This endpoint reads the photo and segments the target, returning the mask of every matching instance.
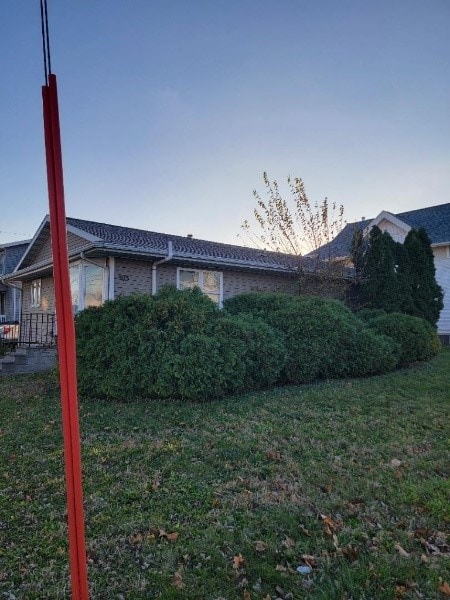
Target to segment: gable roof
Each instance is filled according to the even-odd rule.
[[[14,271],[14,270],[20,261],[26,250],[31,240],[23,240],[19,241],[10,243],[0,244],[0,252],[3,256],[3,273],[0,271],[0,275],[6,275]]]
[[[390,214],[411,228],[418,229],[422,226],[426,230],[432,245],[450,244],[450,203],[419,209],[396,214],[390,213],[384,213],[386,216]],[[361,221],[347,224],[339,234],[330,242],[320,248],[320,255],[325,258],[330,257],[336,258],[349,256],[350,252],[351,244],[355,231],[359,230],[363,230],[370,226],[375,219],[366,219]],[[310,253],[311,256],[316,253]]]
[[[88,255],[98,255],[105,254],[138,258],[147,258],[151,260],[167,257],[170,241],[172,246],[172,262],[200,264],[228,268],[283,272],[293,274],[299,270],[299,257],[286,254],[186,237],[167,234],[67,217],[67,231],[83,239],[84,243],[69,255],[71,256],[79,255],[81,250]],[[47,215],[38,229],[23,258],[17,267],[14,276],[31,272],[52,265],[49,260],[40,263],[35,260],[49,234],[49,219]]]

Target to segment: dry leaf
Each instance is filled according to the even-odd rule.
[[[178,589],[183,589],[185,586],[183,579],[181,570],[179,570],[174,573],[174,575],[172,579],[172,585]]]
[[[282,545],[287,549],[290,549],[294,547],[295,546],[295,542],[293,539],[286,536],[285,540],[282,541]]]
[[[161,475],[159,471],[155,474],[155,476],[152,485],[152,490],[155,491],[160,487],[161,483]]]
[[[271,596],[268,594],[262,599],[265,600],[271,600]]]
[[[258,552],[262,552],[266,550],[266,545],[263,541],[257,540],[255,544],[255,547]]]
[[[402,461],[396,458],[395,458],[391,460],[390,463],[391,468],[397,468],[402,465]]]
[[[160,528],[158,534],[160,538],[165,538],[169,541],[175,541],[178,539],[179,535],[179,533],[178,532],[168,533],[165,530],[161,529]]]
[[[326,535],[332,536],[334,530],[336,529],[336,525],[333,520],[329,517],[325,515],[321,515],[324,527],[324,531]]]
[[[305,554],[301,556],[301,559],[306,565],[312,567],[310,568],[314,568],[317,567],[317,563],[315,557],[311,555]]]
[[[450,588],[449,584],[445,581],[442,580],[442,578],[439,578],[440,584],[438,588],[439,592],[445,596],[448,597],[450,597]]]
[[[244,590],[243,596],[243,600],[251,600],[251,596],[249,591],[248,590]]]
[[[143,539],[143,535],[139,532],[130,536],[130,542],[133,544],[141,543]]]
[[[401,556],[407,558],[411,555],[410,554],[402,548],[400,544],[395,544],[394,548],[397,550],[400,555]]]
[[[307,536],[310,536],[310,534],[309,530],[304,527],[303,525],[299,525],[299,528],[302,533]]]
[[[285,572],[287,571],[287,568],[282,565],[278,564],[277,564],[275,568],[276,571]]]
[[[239,554],[234,556],[233,559],[233,568],[235,569],[239,569],[244,564],[245,560],[243,556],[239,553]]]
[[[266,453],[266,457],[271,460],[280,461],[281,459],[281,454],[279,450],[275,450],[273,451],[269,451]]]

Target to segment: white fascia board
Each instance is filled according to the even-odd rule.
[[[378,216],[374,218],[364,230],[363,235],[367,235],[374,226],[378,226],[381,221],[384,220],[390,221],[393,224],[402,229],[407,233],[412,229],[409,225],[391,213],[387,211],[382,211]]]
[[[43,229],[49,221],[49,215],[46,215],[38,228],[29,245],[13,272],[13,273],[19,270],[21,265],[27,256]]]
[[[16,246],[27,244],[31,243],[31,239],[26,239],[20,241],[5,243],[0,243],[0,249],[6,248],[10,248]]]

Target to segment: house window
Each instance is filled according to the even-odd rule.
[[[191,289],[198,286],[208,297],[220,307],[222,305],[223,291],[223,280],[221,272],[214,271],[187,269],[179,268],[177,272],[177,285],[178,289]]]
[[[41,301],[41,279],[36,279],[38,280],[33,280],[31,283],[31,307],[36,308],[40,307]]]
[[[69,267],[72,304],[74,314],[86,308],[93,306],[101,306],[105,298],[105,268],[92,264],[84,264],[76,263]]]
[[[71,265],[69,269],[70,283],[71,294],[72,306],[73,312],[75,313],[79,312],[80,308],[79,297],[79,291],[80,287],[79,282],[79,274],[80,270],[78,264],[74,265]]]

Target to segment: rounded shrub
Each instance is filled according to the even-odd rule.
[[[239,365],[234,366],[236,391],[266,388],[274,385],[278,380],[286,362],[287,355],[283,336],[261,319],[250,314],[232,315],[222,314],[216,324],[215,333],[216,338],[223,341],[224,347],[224,353],[226,357],[228,348],[240,348]],[[233,352],[238,355],[237,350]]]
[[[399,348],[398,366],[406,366],[415,362],[429,360],[439,352],[441,347],[439,339],[435,329],[432,325],[423,319],[413,316],[400,313],[391,313],[376,317],[370,320],[369,325],[374,331],[389,337],[397,343]]]
[[[206,399],[273,385],[277,381],[285,359],[285,349],[280,337],[267,323],[249,316],[231,316],[219,311],[215,304],[198,289],[179,291],[174,288],[165,288],[153,297],[137,295],[120,298],[101,307],[82,311],[76,319],[79,388],[81,395],[124,400],[138,397],[161,398]]]
[[[232,314],[248,312],[263,319],[272,327],[279,331],[285,344],[287,353],[286,363],[281,375],[281,381],[289,383],[301,383],[321,379],[363,375],[384,372],[394,368],[396,364],[395,352],[397,346],[389,339],[370,331],[360,319],[356,318],[344,304],[338,301],[316,297],[299,296],[295,297],[280,294],[254,293],[232,298],[225,303],[226,310]]]
[[[77,350],[78,387],[81,395],[95,397],[128,399],[140,394],[142,385],[142,365],[143,343],[146,337],[145,316],[150,310],[152,299],[147,296],[133,295],[106,302],[103,306],[88,308],[77,315],[75,319]]]

